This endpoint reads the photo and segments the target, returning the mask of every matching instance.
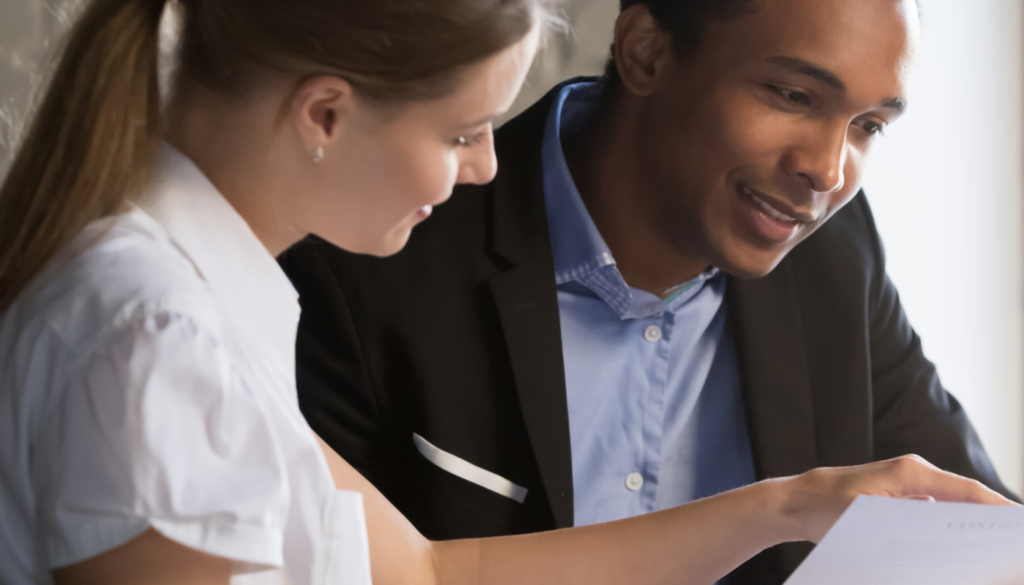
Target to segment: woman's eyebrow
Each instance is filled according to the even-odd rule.
[[[460,125],[460,127],[465,128],[480,126],[493,121],[497,118],[503,115],[506,112],[500,112],[502,113],[492,114],[487,116],[479,120]]]

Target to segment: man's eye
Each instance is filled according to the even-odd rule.
[[[810,106],[810,97],[805,93],[772,86],[772,89],[787,101],[796,104],[806,106]]]
[[[869,120],[865,120],[858,123],[858,124],[869,136],[884,135],[885,124],[878,123]]]

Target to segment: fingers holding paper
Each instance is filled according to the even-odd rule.
[[[789,484],[783,491],[784,499],[781,505],[784,516],[795,519],[794,540],[806,540],[818,542],[852,502],[860,495],[994,505],[1017,505],[979,482],[941,470],[919,456],[908,455],[901,457],[859,466],[836,468],[819,468],[797,476],[776,481]]]

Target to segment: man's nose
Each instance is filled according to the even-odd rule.
[[[818,128],[808,134],[799,146],[791,150],[788,156],[788,172],[803,179],[814,192],[827,193],[841,190],[845,182],[844,171],[847,155],[848,124],[838,125],[828,128]]]

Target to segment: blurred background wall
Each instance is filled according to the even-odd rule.
[[[886,245],[890,275],[899,288],[910,319],[922,337],[926,353],[937,365],[945,384],[964,404],[1005,481],[1019,493],[1024,492],[1024,201],[1024,4],[1018,0],[921,0],[924,15],[922,46],[907,115],[878,141],[865,185]],[[66,26],[71,0],[0,0],[0,177],[6,171],[11,146],[42,73],[53,35]],[[600,73],[607,56],[618,0],[566,0],[564,7],[574,31],[567,37],[553,37],[548,50],[539,57],[514,111],[522,110],[564,77]]]
[[[73,0],[0,0],[0,177],[4,176],[9,165],[12,145],[17,139],[30,106],[32,93],[38,90],[45,71],[44,64],[57,31],[63,30],[67,23],[69,12],[67,8],[73,4]]]
[[[945,384],[963,403],[1005,480],[1021,494],[1024,487],[1024,239],[1024,147],[1024,91],[1024,3],[1014,0],[923,0],[922,45],[907,114],[878,143],[865,185],[887,250],[889,272],[900,291],[909,317],[921,336],[928,356],[935,361]]]

